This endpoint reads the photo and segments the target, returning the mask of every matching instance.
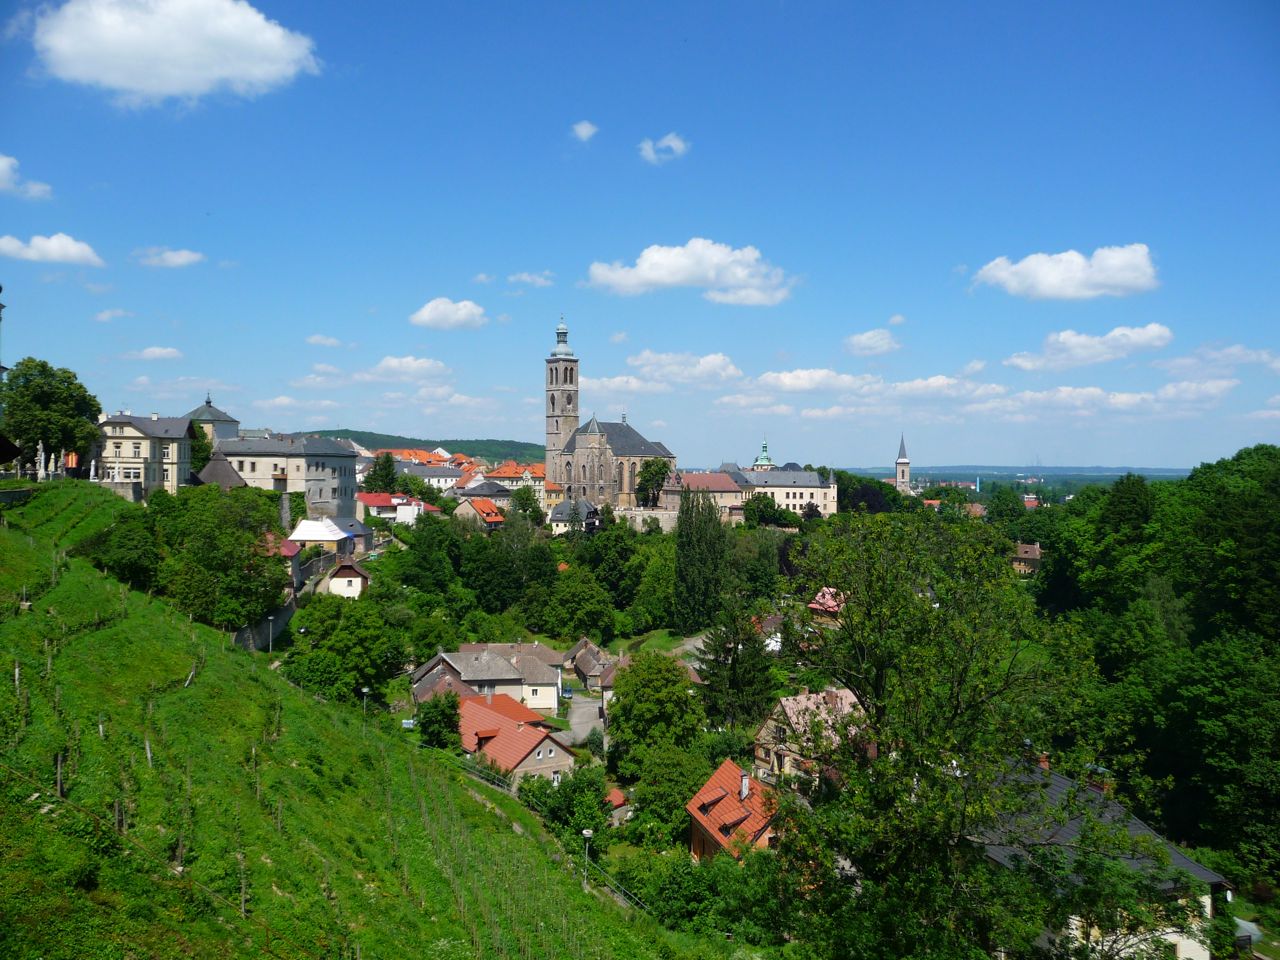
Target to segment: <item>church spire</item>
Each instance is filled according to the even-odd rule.
[[[900,462],[909,460],[905,446],[905,437],[903,433],[900,437],[900,447],[898,455],[898,461]]]

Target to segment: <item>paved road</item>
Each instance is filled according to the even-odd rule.
[[[570,704],[568,718],[570,725],[570,741],[572,745],[578,745],[584,743],[590,730],[594,727],[603,728],[603,721],[599,718],[600,699],[587,697],[579,691]]]

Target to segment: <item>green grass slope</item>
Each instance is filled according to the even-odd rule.
[[[115,506],[86,483],[48,487],[27,505],[8,511],[0,535],[0,567],[8,584],[33,571],[38,588],[31,613],[0,604],[0,956],[8,958],[259,957],[650,957],[675,955],[661,932],[580,887],[572,865],[529,814],[508,798],[490,793],[418,751],[389,718],[316,702],[269,669],[266,658],[229,648],[226,637],[116,583],[80,560],[55,559],[55,551],[110,518]]]

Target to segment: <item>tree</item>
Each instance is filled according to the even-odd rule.
[[[212,443],[202,427],[196,426],[190,442],[191,460],[191,469],[193,473],[199,473],[207,464],[212,454]]]
[[[670,473],[670,462],[661,458],[650,458],[643,462],[637,477],[635,490],[637,505],[643,507],[656,507],[658,502],[661,491],[667,480]]]
[[[676,534],[675,626],[687,636],[708,625],[718,611],[727,549],[727,538],[719,517],[718,508],[706,493],[685,489],[681,495]]]
[[[376,457],[365,477],[362,486],[365,492],[390,493],[395,491],[397,484],[397,472],[394,459],[390,453],[383,453]]]
[[[735,598],[727,603],[705,638],[698,659],[698,671],[703,681],[699,691],[708,720],[713,726],[724,727],[757,723],[767,714],[774,700],[774,685],[771,670],[772,660],[765,647],[765,637],[746,604]]]
[[[1083,660],[1068,642],[1070,634],[1047,633],[1005,559],[1003,541],[986,527],[943,523],[930,513],[839,517],[815,536],[801,566],[806,594],[828,586],[841,601],[834,626],[802,632],[803,644],[791,639],[789,654],[810,663],[852,693],[856,708],[846,731],[815,760],[841,788],[825,791],[820,780],[809,804],[782,803],[781,852],[795,890],[802,891],[798,924],[822,956],[898,956],[902,945],[885,932],[911,929],[915,954],[962,955],[1028,946],[1041,929],[1043,915],[1023,876],[992,864],[979,837],[995,835],[1013,814],[1023,812],[1029,788],[1010,776],[1010,758],[1025,754],[1024,739],[1045,744],[1060,711],[1069,710],[1076,679],[1064,674]],[[840,877],[857,876],[856,886]]]
[[[0,384],[0,432],[20,447],[22,462],[32,462],[42,442],[46,457],[65,451],[86,455],[101,436],[96,420],[101,410],[99,402],[79,381],[74,372],[66,368],[55,368],[46,361],[28,357],[18,361]]]
[[[1006,523],[1018,520],[1027,513],[1022,497],[1013,487],[1006,485],[998,485],[993,491],[987,505],[987,516],[990,521],[996,523]]]
[[[534,527],[541,527],[545,522],[545,514],[538,503],[536,494],[532,487],[519,487],[512,493],[510,504],[511,510],[525,516]]]
[[[447,750],[457,750],[461,744],[460,735],[459,696],[452,690],[442,692],[419,704],[416,715],[419,735],[423,745]]]
[[[903,509],[903,496],[891,485],[875,478],[856,475],[842,470],[835,470],[833,474],[837,489],[837,510],[842,513],[853,512],[878,513],[895,511]]]
[[[653,746],[641,747],[636,750],[637,782],[632,793],[635,815],[630,825],[631,831],[643,845],[656,849],[665,849],[681,842],[688,836],[689,820],[685,805],[704,784],[714,768],[706,759],[680,745],[669,743],[660,743]]]
[[[763,493],[756,493],[745,501],[743,505],[744,526],[751,529],[763,526],[784,527],[799,527],[802,518],[796,513],[778,505],[772,497]]]
[[[705,718],[700,703],[688,692],[691,683],[685,666],[675,659],[656,652],[646,651],[635,656],[629,665],[617,673],[613,700],[610,705],[611,762],[623,778],[634,779],[639,776],[641,767],[638,749],[663,745],[681,745],[691,743],[705,726]]]

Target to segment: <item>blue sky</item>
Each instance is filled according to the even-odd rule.
[[[427,437],[542,439],[542,363],[563,313],[583,369],[582,410],[628,419],[691,466],[750,459],[766,435],[776,459],[858,465],[891,464],[903,432],[915,463],[1191,465],[1257,442],[1280,442],[1280,6],[1272,4],[667,4],[351,4],[224,0],[76,0],[18,6],[0,40],[0,277],[6,309],[1,360],[32,354],[75,369],[107,408],[182,414],[211,393],[246,425],[293,429],[347,426]]]

